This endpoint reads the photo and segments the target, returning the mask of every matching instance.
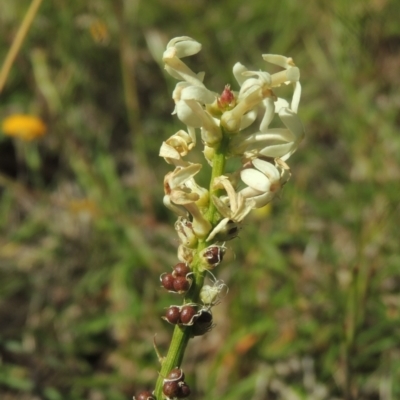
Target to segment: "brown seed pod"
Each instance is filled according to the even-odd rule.
[[[215,267],[220,264],[226,251],[226,248],[221,246],[210,246],[203,251],[203,256],[207,263],[210,267]]]
[[[183,381],[185,378],[185,374],[184,374],[182,369],[178,368],[174,368],[168,373],[167,378],[164,379],[164,382],[169,381]]]
[[[193,321],[195,316],[196,316],[197,311],[197,307],[194,305],[185,305],[181,307],[180,318],[182,325],[193,325]]]
[[[162,285],[166,290],[170,291],[174,291],[174,283],[175,277],[170,273],[164,273],[160,276],[160,280],[162,284]]]
[[[193,336],[201,336],[208,332],[212,329],[214,325],[213,322],[213,318],[211,313],[209,310],[203,309],[204,310],[200,310],[199,314],[194,321],[192,329],[192,332],[191,332]]]
[[[191,283],[186,277],[182,276],[178,276],[174,279],[173,284],[174,291],[175,291],[181,294],[186,292],[189,290]]]
[[[133,400],[155,400],[155,398],[151,392],[149,391],[142,391],[138,393],[136,397],[133,397]]]
[[[164,381],[163,386],[163,391],[164,395],[168,397],[170,399],[177,397],[177,396],[180,391],[180,389],[178,381]]]
[[[179,391],[177,395],[177,398],[184,398],[188,397],[191,393],[191,391],[188,385],[184,382],[180,382],[179,385]]]
[[[170,323],[172,324],[176,324],[180,322],[180,308],[176,306],[172,306],[167,309],[164,317],[162,318],[164,319]]]
[[[187,274],[191,272],[191,270],[187,264],[183,263],[179,263],[174,266],[174,271],[173,269],[172,275],[176,277],[180,276],[181,277],[186,277]]]

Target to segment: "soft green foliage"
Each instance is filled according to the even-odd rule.
[[[224,263],[213,272],[230,286],[229,294],[214,310],[215,329],[208,335],[191,341],[183,364],[195,398],[227,400],[258,399],[395,399],[400,397],[400,321],[399,190],[400,168],[399,109],[400,29],[397,18],[399,1],[268,1],[129,1],[44,1],[0,95],[0,120],[16,112],[41,116],[48,126],[48,135],[32,143],[0,137],[0,398],[6,400],[26,399],[111,400],[129,399],[141,387],[153,388],[159,366],[153,347],[154,333],[161,354],[168,348],[172,329],[159,318],[165,307],[178,301],[160,290],[158,276],[176,263],[173,218],[162,206],[162,178],[169,169],[157,154],[161,141],[183,126],[169,115],[174,107],[170,95],[174,82],[166,77],[149,50],[150,39],[161,39],[163,47],[170,38],[185,34],[201,42],[206,50],[196,56],[196,69],[212,71],[207,86],[219,91],[234,80],[229,68],[238,60],[255,70],[263,67],[261,52],[291,55],[302,72],[303,95],[299,113],[308,133],[300,151],[291,157],[292,177],[279,198],[274,200],[270,214],[253,213],[237,239],[229,243]],[[0,2],[0,60],[4,59],[29,4],[28,0]]]

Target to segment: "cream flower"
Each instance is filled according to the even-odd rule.
[[[252,158],[260,156],[279,158],[285,161],[295,152],[305,135],[303,126],[298,115],[288,108],[281,108],[278,114],[286,128],[280,128],[264,129],[264,131],[258,132],[245,136],[235,137],[230,144],[230,151],[235,155],[239,155],[243,154],[246,158]],[[270,104],[266,106],[270,108],[265,114],[265,126],[270,120],[271,110],[273,106]]]
[[[218,122],[206,111],[205,106],[210,105],[216,101],[217,95],[213,92],[207,89],[203,83],[204,73],[196,74],[184,63],[179,58],[198,53],[202,46],[199,43],[188,37],[180,37],[172,40],[168,43],[166,51],[164,53],[163,60],[165,64],[165,68],[174,78],[182,80],[182,82],[177,83],[173,95],[175,106],[174,112],[183,123],[192,128],[201,128],[201,135],[204,142],[211,147],[218,144],[222,138],[222,133]]]
[[[205,238],[213,226],[204,217],[196,202],[199,202],[200,206],[208,202],[208,191],[198,186],[194,180],[194,176],[202,169],[202,164],[189,164],[188,166],[182,167],[176,167],[174,171],[166,174],[164,181],[164,189],[165,193],[164,200],[164,204],[173,211],[182,217],[187,217],[187,213],[182,212],[182,207],[191,214],[193,219],[192,226],[194,232],[198,238]]]
[[[212,195],[212,200],[215,206],[223,218],[216,226],[209,235],[206,240],[208,241],[212,240],[215,236],[226,228],[230,222],[239,223],[243,220],[255,205],[255,202],[251,199],[247,199],[241,194],[236,192],[231,182],[227,176],[222,175],[214,179],[212,187],[214,189],[224,189],[228,195],[219,197]]]
[[[255,159],[251,161],[254,168],[246,168],[241,171],[240,176],[243,182],[248,186],[239,192],[245,199],[252,199],[254,202],[254,208],[259,208],[264,206],[270,202],[280,190],[290,177],[290,169],[285,162],[279,159],[275,159],[275,165],[267,161],[260,159]]]
[[[190,164],[188,162],[183,160],[183,157],[187,155],[192,149],[195,145],[195,141],[191,135],[183,130],[179,130],[179,131],[163,142],[160,149],[159,156],[163,157],[168,164],[172,164],[176,166],[180,166],[184,167]]]

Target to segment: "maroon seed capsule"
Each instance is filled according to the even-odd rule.
[[[168,381],[183,381],[185,378],[185,376],[181,368],[173,368],[168,374],[166,380],[165,378],[165,382]]]
[[[164,288],[169,291],[174,291],[174,281],[175,279],[173,275],[169,273],[165,273],[161,275],[160,280]]]
[[[150,391],[142,391],[138,393],[136,397],[134,397],[134,400],[153,400],[155,399],[153,395]]]
[[[190,282],[185,278],[187,277],[179,276],[174,279],[173,286],[174,290],[179,293],[184,293],[188,291],[190,287]]]
[[[179,385],[177,381],[165,381],[163,385],[163,391],[164,395],[171,399],[177,397],[177,396],[180,391]]]
[[[191,325],[193,322],[192,318],[196,315],[197,311],[195,307],[195,306],[188,305],[181,307],[180,317],[181,323],[184,325]]]
[[[170,306],[166,311],[164,320],[165,318],[169,323],[174,324],[178,324],[176,323],[180,322],[180,311],[179,307],[175,306]]]
[[[190,272],[191,272],[190,268],[184,263],[179,263],[174,266],[174,270],[172,274],[176,277],[180,276],[181,277],[186,277],[186,275]]]
[[[203,253],[204,257],[209,265],[217,266],[223,259],[223,257],[225,253],[225,248],[223,247],[216,246],[212,246],[208,248],[207,248],[205,252]]]
[[[212,329],[214,325],[213,322],[213,318],[211,312],[207,310],[201,310],[200,314],[193,323],[192,332],[191,332],[193,336],[201,336],[208,332]]]
[[[189,387],[185,382],[181,382],[179,385],[179,391],[177,395],[177,398],[184,398],[188,397],[191,393],[191,391]]]

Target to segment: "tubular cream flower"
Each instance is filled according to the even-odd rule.
[[[201,44],[189,37],[184,36],[172,39],[167,45],[167,47],[163,55],[163,61],[165,64],[165,68],[168,73],[176,79],[185,81],[196,86],[204,86],[202,82],[204,77],[204,73],[196,74],[184,63],[179,59],[184,57],[196,54],[201,50]]]
[[[235,191],[232,184],[227,176],[222,175],[214,179],[212,186],[213,189],[224,189],[228,195],[219,197],[214,195],[212,197],[212,201],[219,212],[224,218],[219,222],[206,239],[208,241],[212,240],[217,234],[225,230],[228,225],[233,222],[237,224],[243,220],[255,205],[255,201],[252,199],[246,199],[242,194]]]
[[[254,208],[259,208],[264,206],[270,202],[290,178],[290,169],[286,163],[279,159],[275,159],[275,165],[267,161],[260,159],[252,159],[252,165],[256,168],[246,168],[241,171],[240,176],[243,182],[248,186],[239,192],[245,199],[252,199],[254,202]]]
[[[14,136],[26,141],[30,141],[36,138],[43,136],[46,132],[47,128],[43,121],[37,117],[28,115],[19,114],[15,114],[10,116],[3,120],[2,126],[2,130],[6,136]]]
[[[184,167],[190,164],[188,162],[183,160],[183,157],[187,155],[192,149],[195,145],[195,136],[194,138],[186,132],[182,130],[180,130],[164,142],[163,142],[159,152],[159,156],[163,157],[168,164],[172,164],[176,166],[180,166]]]
[[[285,161],[297,150],[298,146],[304,137],[304,129],[300,119],[291,109],[285,107],[280,110],[278,114],[286,128],[282,128],[264,129],[264,132],[259,132],[244,136],[234,137],[230,144],[230,151],[236,155],[243,155],[247,158],[262,156],[275,158],[279,158]],[[269,110],[265,114],[266,118],[264,123],[267,124],[270,120],[270,113],[273,106],[268,104]]]
[[[187,217],[182,211],[182,207],[191,214],[193,219],[192,226],[194,232],[198,238],[204,238],[212,228],[211,224],[204,217],[199,207],[204,204],[208,204],[208,191],[197,185],[193,178],[202,168],[202,164],[189,164],[188,166],[182,167],[176,167],[174,171],[167,174],[164,180],[164,189],[165,193],[164,200],[165,205],[180,216]],[[198,202],[199,206],[195,203]]]

